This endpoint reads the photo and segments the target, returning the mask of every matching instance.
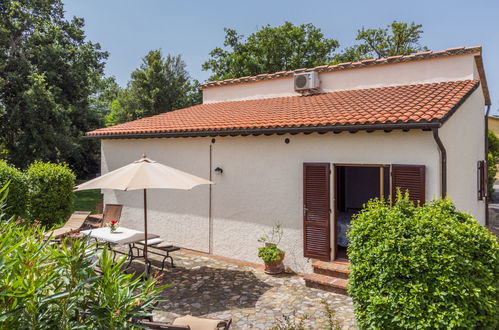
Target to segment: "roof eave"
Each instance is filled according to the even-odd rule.
[[[386,131],[397,130],[426,129],[439,128],[442,124],[439,120],[432,122],[393,123],[385,124],[339,125],[313,126],[288,127],[274,128],[238,129],[208,130],[168,132],[131,133],[97,134],[91,135],[87,135],[86,138],[101,139],[132,139],[185,137],[204,137],[227,136],[267,135],[298,134],[302,133],[305,134],[318,133],[323,134],[329,132],[333,132],[338,133],[346,131],[352,132],[363,131],[377,131],[382,130]]]

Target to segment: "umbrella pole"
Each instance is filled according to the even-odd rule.
[[[144,251],[144,258],[145,270],[146,276],[149,276],[148,271],[148,259],[147,255],[148,249],[148,241],[147,222],[147,193],[145,188],[144,191],[144,196],[143,194],[144,200],[144,227],[145,237],[144,242],[145,240]]]

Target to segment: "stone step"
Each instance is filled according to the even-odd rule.
[[[306,286],[309,287],[323,290],[336,293],[347,295],[347,290],[348,280],[340,278],[332,277],[325,275],[313,273],[311,274],[304,275],[304,278]]]
[[[312,264],[314,273],[343,279],[347,279],[350,272],[349,266],[351,266],[349,262],[336,261],[328,262],[321,261],[317,261]]]

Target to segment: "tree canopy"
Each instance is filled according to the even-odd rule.
[[[341,53],[335,56],[335,62],[345,62],[356,61],[373,58],[383,58],[398,55],[407,55],[418,52],[427,50],[427,47],[420,45],[420,40],[423,32],[421,24],[399,22],[394,21],[385,28],[363,28],[358,31],[356,39],[362,43],[347,48]]]
[[[100,126],[99,117],[89,106],[90,97],[94,92],[95,82],[101,78],[107,53],[100,50],[99,44],[86,41],[83,30],[84,22],[82,18],[64,19],[63,3],[59,0],[33,1],[24,0],[20,1],[5,0],[0,3],[0,91],[0,143],[3,149],[2,156],[18,167],[25,167],[35,160],[59,162],[69,162],[78,172],[95,171],[96,164],[89,164],[84,154],[98,152],[93,143],[83,142],[81,138],[84,132]]]
[[[233,29],[225,28],[225,35],[224,48],[217,47],[209,53],[210,58],[202,65],[203,70],[212,72],[209,80],[218,80],[269,73],[343,62],[357,61],[370,58],[379,58],[397,55],[405,55],[428,49],[419,43],[423,32],[422,25],[413,23],[406,23],[394,21],[385,28],[371,29],[362,28],[358,31],[356,39],[362,42],[357,45],[346,47],[343,51],[335,53],[340,45],[337,40],[325,37],[321,30],[312,24],[304,24],[296,26],[287,21],[282,26],[272,27],[267,25],[245,38]]]
[[[212,74],[209,80],[217,80],[289,70],[305,67],[312,67],[328,63],[333,60],[333,53],[339,45],[338,40],[326,38],[320,29],[311,24],[303,24],[298,26],[286,21],[283,25],[276,27],[266,26],[245,38],[233,29],[225,28],[225,39],[224,43],[225,49],[218,47],[209,52],[210,59],[202,65],[203,70],[211,70]]]
[[[131,79],[126,89],[119,91],[116,98],[112,101],[110,111],[105,119],[107,125],[113,125],[124,122],[142,118],[185,107],[200,103],[200,94],[197,88],[199,82],[191,80],[186,70],[186,66],[180,55],[174,56],[169,55],[163,58],[160,50],[152,50],[144,58],[141,66],[131,74]]]

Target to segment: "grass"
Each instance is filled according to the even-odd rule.
[[[87,190],[75,192],[74,210],[81,211],[94,211],[96,204],[103,201],[102,196],[100,190]]]

